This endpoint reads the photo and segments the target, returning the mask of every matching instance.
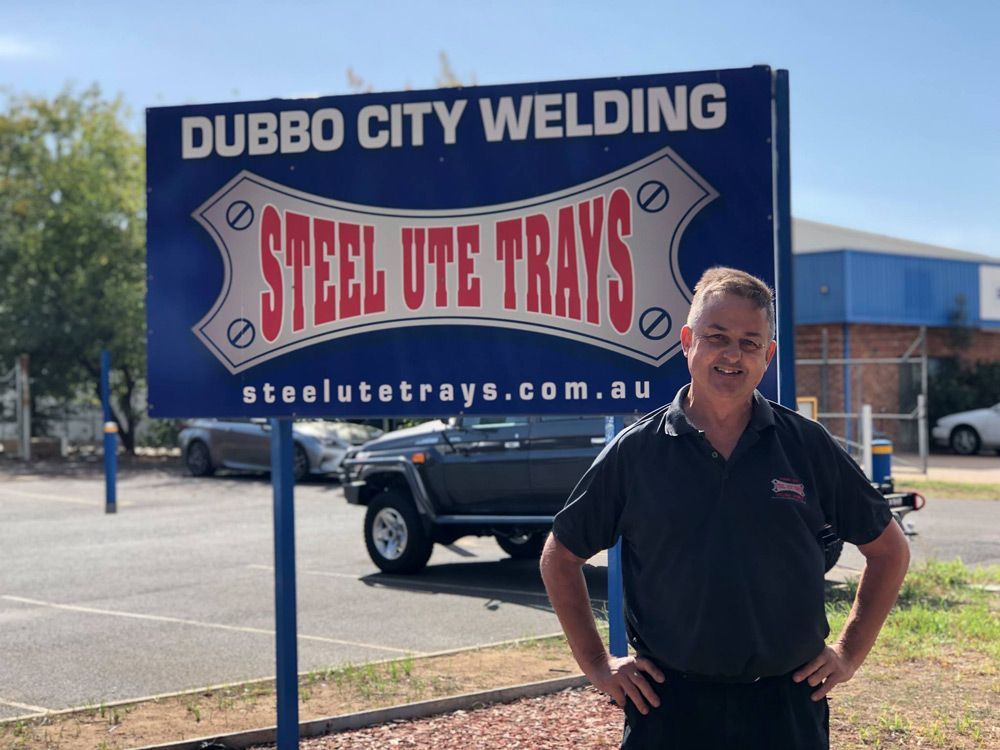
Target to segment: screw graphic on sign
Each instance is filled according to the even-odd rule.
[[[245,201],[239,200],[231,204],[228,208],[226,214],[226,220],[230,227],[237,230],[243,230],[247,228],[252,224],[254,217],[254,213],[252,207]]]
[[[237,318],[231,322],[226,332],[230,344],[235,347],[241,349],[245,348],[251,345],[255,338],[255,327],[250,321],[244,318]]]
[[[669,314],[666,310],[656,307],[652,307],[644,311],[640,317],[639,324],[641,334],[651,340],[658,340],[662,339],[668,335],[672,327],[672,322]]]
[[[669,191],[665,184],[659,181],[651,180],[643,184],[639,189],[637,195],[637,201],[640,207],[647,212],[654,213],[659,211],[666,207],[669,201]]]

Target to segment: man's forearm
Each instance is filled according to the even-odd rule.
[[[859,547],[867,562],[859,583],[853,606],[837,642],[824,648],[815,658],[794,673],[793,678],[796,683],[807,679],[810,686],[818,688],[811,696],[813,701],[822,700],[835,686],[852,678],[870,651],[896,599],[909,563],[909,546],[897,524],[891,520],[878,538]]]
[[[869,557],[859,583],[853,606],[838,639],[844,654],[857,669],[868,655],[896,599],[907,570],[909,561],[909,550],[904,538],[901,546],[892,554]]]
[[[551,540],[543,552],[540,568],[547,593],[567,639],[574,657],[584,673],[590,675],[595,666],[607,657],[606,649],[598,631],[591,606],[588,590],[581,566],[566,558],[553,548]]]

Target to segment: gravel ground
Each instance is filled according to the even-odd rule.
[[[301,741],[299,750],[368,750],[390,748],[424,748],[438,750],[557,750],[572,748],[619,748],[623,726],[623,712],[608,703],[607,699],[592,688],[565,690],[557,694],[524,699],[507,704],[496,704],[470,711],[460,711],[418,720],[402,721]],[[272,745],[250,750],[274,750]]]

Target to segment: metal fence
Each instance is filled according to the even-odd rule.
[[[21,355],[11,370],[0,377],[2,416],[0,423],[3,445],[5,452],[15,445],[17,454],[28,461],[31,456],[31,415],[30,382],[28,374],[28,355]],[[7,437],[9,431],[12,437]]]
[[[796,367],[818,367],[820,388],[819,408],[816,417],[852,452],[863,458],[865,439],[864,429],[875,431],[875,425],[880,421],[887,421],[899,427],[895,430],[897,447],[916,448],[919,458],[919,467],[926,473],[928,452],[927,398],[928,382],[927,327],[921,327],[920,332],[899,356],[878,357],[830,357],[824,331],[820,358],[796,359]],[[912,405],[908,411],[873,411],[865,396],[865,368],[895,366],[898,379],[894,403]],[[842,368],[837,377],[841,383],[841,411],[828,408],[837,400],[830,395],[833,368]],[[871,415],[865,420],[865,409]]]
[[[90,397],[81,396],[70,399],[35,398],[33,411],[28,357],[22,354],[10,370],[0,374],[0,444],[5,452],[30,461],[32,454],[31,436],[49,438],[47,448],[51,452],[53,441],[62,455],[71,447],[100,444],[103,438],[103,420],[100,406]]]
[[[20,441],[17,412],[17,388],[16,384],[17,374],[17,366],[0,375],[0,440],[7,444],[11,441]]]

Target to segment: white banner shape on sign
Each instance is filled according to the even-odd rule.
[[[224,283],[214,306],[192,330],[233,374],[281,355],[328,340],[396,327],[462,324],[525,330],[592,344],[653,364],[662,363],[677,346],[691,296],[678,269],[678,249],[684,229],[701,208],[718,196],[716,191],[668,147],[614,173],[555,193],[506,204],[457,210],[411,211],[343,203],[288,188],[243,170],[192,214],[217,242],[224,264]]]

